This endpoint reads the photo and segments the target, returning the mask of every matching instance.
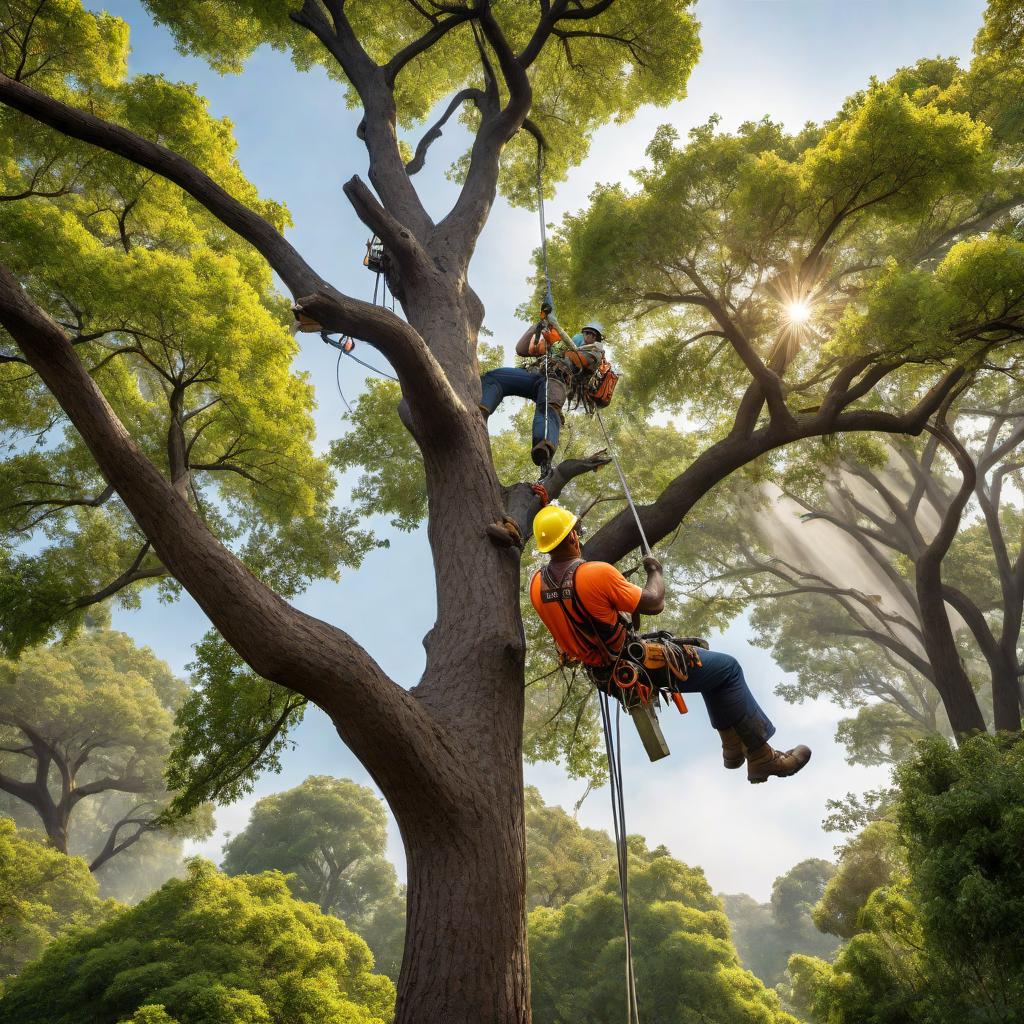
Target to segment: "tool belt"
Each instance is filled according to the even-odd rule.
[[[557,356],[548,355],[547,372],[549,379],[562,383],[566,387],[568,409],[583,407],[589,412],[610,405],[619,377],[605,357],[603,350],[593,345],[569,348]],[[544,358],[536,358],[526,366],[530,371],[541,374],[545,372]]]
[[[687,681],[690,667],[701,667],[699,646],[706,646],[705,640],[695,644],[684,644],[665,630],[640,634],[630,631],[625,644],[612,663],[601,666],[584,666],[595,686],[617,699],[628,709],[638,703],[648,703],[656,692],[680,692]]]

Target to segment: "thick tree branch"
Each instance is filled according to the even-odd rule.
[[[532,88],[524,67],[513,52],[488,3],[483,3],[479,12],[480,29],[494,53],[508,93],[508,99],[504,108],[485,114],[472,145],[469,166],[464,184],[456,203],[436,228],[435,236],[446,241],[456,255],[461,269],[465,271],[496,195],[501,150],[522,125],[529,112],[532,101]]]
[[[447,748],[452,742],[412,696],[392,682],[361,646],[344,632],[294,608],[259,581],[207,529],[189,505],[138,448],[85,369],[62,329],[30,301],[8,269],[0,267],[0,323],[9,331],[84,440],[106,479],[116,490],[163,563],[196,600],[225,639],[257,673],[311,699],[331,716],[343,738],[384,787],[401,776],[416,780],[452,813],[459,813],[457,786],[448,791],[424,769],[438,743]],[[395,736],[395,742],[381,745],[381,734]]]
[[[465,88],[454,96],[443,114],[438,120],[423,136],[417,146],[412,159],[406,164],[405,168],[408,175],[412,176],[423,168],[429,147],[442,135],[443,129],[451,117],[466,100],[472,100],[480,106],[484,97],[484,92],[477,88]]]
[[[392,215],[403,223],[417,238],[426,239],[433,225],[406,172],[399,148],[396,128],[397,114],[393,90],[385,76],[385,69],[377,65],[361,45],[344,12],[344,4],[338,0],[329,5],[334,26],[328,22],[316,0],[304,0],[301,10],[290,15],[295,22],[310,31],[334,57],[360,97],[365,112],[359,132],[367,148],[370,159],[369,179]]]
[[[544,480],[544,488],[550,500],[555,500],[572,480],[581,475],[599,470],[612,460],[605,450],[601,450],[584,459],[569,459],[557,464]],[[504,493],[505,508],[509,516],[515,520],[524,536],[529,536],[532,526],[533,518],[542,506],[542,501],[529,483],[521,482],[506,489]]]
[[[571,7],[569,0],[554,0],[554,2],[546,5],[541,19],[526,47],[517,55],[517,60],[524,68],[528,68],[538,57],[558,22],[563,20],[580,21],[592,19],[608,10],[616,0],[599,0],[587,6],[580,2]]]
[[[475,16],[476,10],[468,7],[456,11],[446,18],[437,21],[430,30],[418,39],[409,44],[393,56],[384,67],[384,79],[389,88],[393,88],[399,72],[411,61],[425,52],[437,43],[453,29]]]
[[[79,802],[87,797],[110,791],[133,793],[141,793],[146,792],[150,785],[149,781],[139,776],[125,776],[121,777],[109,777],[101,778],[74,788],[70,795],[69,806],[73,807]]]
[[[954,367],[914,407],[902,414],[873,410],[850,410],[828,420],[820,414],[795,417],[792,424],[783,427],[770,423],[745,436],[730,435],[707,449],[682,473],[673,480],[652,504],[637,508],[645,533],[652,545],[669,535],[701,497],[732,472],[767,452],[791,442],[838,431],[918,434],[964,374],[964,367]],[[639,545],[640,539],[631,512],[624,510],[604,526],[585,546],[586,558],[616,562]]]

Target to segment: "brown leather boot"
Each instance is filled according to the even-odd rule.
[[[539,467],[548,465],[552,460],[555,450],[554,446],[548,440],[541,440],[534,445],[531,452],[532,461]]]
[[[794,775],[807,764],[811,756],[811,750],[806,746],[800,745],[786,752],[775,750],[767,742],[761,746],[747,752],[747,767],[748,781],[753,784],[765,782],[770,776],[787,777]]]
[[[743,766],[745,759],[745,751],[741,740],[735,729],[731,728],[717,730],[721,738],[722,744],[723,762],[726,769],[737,769]]]

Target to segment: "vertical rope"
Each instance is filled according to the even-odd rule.
[[[546,223],[543,189],[543,146],[538,138],[537,169],[537,191],[541,238],[542,260],[546,289],[544,302],[549,306],[553,306],[553,299],[551,281],[549,273],[547,252]],[[545,385],[544,392],[544,441],[548,442],[549,426],[549,360],[545,345],[544,366]]]
[[[606,443],[607,448],[610,453],[625,493],[627,501],[636,522],[645,555],[651,555],[651,549],[648,542],[627,482],[603,421],[600,410],[595,410],[597,418],[602,430]]]
[[[548,442],[549,422],[549,356],[545,347],[544,362],[544,375],[545,379],[544,392],[544,441]]]
[[[551,282],[548,265],[546,230],[546,222],[543,189],[543,169],[544,161],[543,146],[538,138],[537,171],[537,189],[541,239],[542,259],[546,288],[545,302],[553,306],[553,299]]]
[[[608,694],[598,690],[608,763],[620,892],[623,911],[623,924],[625,944],[625,967],[627,994],[627,1024],[639,1024],[638,1004],[632,953],[628,900],[628,851],[626,843],[626,828],[622,787],[621,748],[619,732],[619,706],[616,715],[615,734],[613,738]]]

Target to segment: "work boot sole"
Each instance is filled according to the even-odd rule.
[[[741,768],[745,763],[745,757],[741,755],[733,758],[725,757],[723,754],[723,763],[725,768],[731,770]]]
[[[798,773],[804,767],[808,764],[811,758],[811,752],[809,751],[807,759],[792,769],[787,771],[778,771],[765,773],[763,776],[752,777],[748,774],[748,781],[752,784],[760,784],[766,782],[770,777],[786,778],[790,777]]]

